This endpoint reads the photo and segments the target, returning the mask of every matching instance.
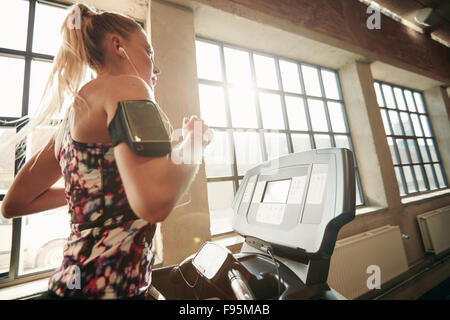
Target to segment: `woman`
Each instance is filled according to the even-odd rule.
[[[108,126],[115,114],[118,102],[129,100],[154,100],[153,91],[160,71],[154,63],[152,47],[140,25],[126,16],[111,12],[97,13],[84,5],[78,4],[72,8],[61,29],[64,42],[55,59],[53,70],[44,94],[51,97],[44,110],[22,131],[22,135],[30,132],[34,127],[47,121],[62,107],[63,97],[72,96],[73,102],[68,109],[67,116],[59,131],[38,154],[31,158],[17,175],[2,204],[2,214],[9,219],[62,206],[68,202],[71,216],[71,233],[65,246],[62,265],[54,272],[49,281],[49,290],[42,298],[70,298],[91,299],[144,298],[150,285],[153,260],[151,245],[156,223],[165,219],[191,183],[198,169],[197,164],[177,164],[171,161],[171,156],[153,158],[141,157],[133,153],[125,142],[112,147]],[[200,123],[203,133],[209,128],[200,120],[193,116],[183,119],[183,141],[174,148],[172,152],[190,152],[189,148],[193,143],[194,121]],[[98,77],[81,87],[88,68],[94,70]],[[65,189],[50,188],[63,174],[65,181]],[[73,19],[80,19],[78,26]]]

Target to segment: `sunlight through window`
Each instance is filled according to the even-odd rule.
[[[22,0],[2,0],[0,3],[0,47],[11,49],[21,50],[24,51],[26,47],[27,33],[27,26],[29,7],[29,2]]]
[[[211,234],[214,235],[231,231],[231,200],[246,171],[265,161],[279,157],[289,153],[306,151],[315,148],[339,147],[352,149],[351,137],[346,121],[346,116],[337,72],[329,69],[305,64],[284,58],[206,39],[197,38],[196,42],[200,105],[202,118],[216,133],[215,139],[205,151],[205,161],[211,217]],[[363,205],[362,192],[357,178],[357,205]],[[217,208],[214,201],[221,197],[221,192],[227,197]],[[377,98],[382,97],[379,89],[378,87]],[[356,173],[358,169],[355,157]],[[422,123],[421,119],[417,118],[418,123]]]
[[[246,87],[250,87],[252,82],[251,72],[250,67],[249,61],[249,56],[248,52],[243,51],[229,48],[225,47],[224,49],[226,70],[227,74],[227,82],[240,86]]]
[[[4,56],[0,56],[0,94],[2,101],[1,116],[8,117],[20,117],[22,113],[22,103],[25,60],[21,58],[15,58]]]
[[[57,51],[61,44],[60,28],[67,13],[66,9],[39,3],[36,4],[36,9],[35,24],[33,36],[33,51],[35,52],[52,55],[56,55]]]

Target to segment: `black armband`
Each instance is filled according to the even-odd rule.
[[[124,141],[134,153],[140,156],[149,157],[157,157],[164,156],[172,151],[171,142],[159,113],[157,106],[151,100],[131,100],[127,101],[119,101],[115,115],[108,127],[113,147]]]

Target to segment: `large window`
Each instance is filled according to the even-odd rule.
[[[18,127],[4,121],[16,120],[24,116],[33,117],[38,106],[48,77],[50,73],[54,57],[60,45],[60,28],[67,13],[67,6],[52,1],[22,0],[0,0],[0,96],[2,100],[0,111],[0,141],[4,141],[7,136],[15,133]],[[30,279],[44,276],[61,263],[63,246],[70,232],[70,217],[67,206],[12,220],[0,217],[0,284],[17,280],[26,277]],[[0,206],[9,187],[23,162],[17,156],[13,145],[0,156]],[[56,127],[39,127],[26,139],[26,160],[30,158],[42,145]],[[63,180],[61,178],[54,187],[64,187]],[[160,242],[152,248],[160,248]],[[159,261],[160,251],[156,257]]]
[[[294,152],[299,152],[317,148],[342,147],[353,149],[337,72],[329,69],[246,49],[197,37],[196,44],[197,62],[201,116],[214,131],[215,137],[212,143],[205,149],[205,160],[209,206],[211,215],[211,233],[215,235],[230,232],[232,228],[231,221],[232,217],[231,202],[246,171],[261,162]],[[357,173],[356,178],[356,205],[363,205],[363,198]]]
[[[439,189],[446,188],[448,184],[442,166],[438,150],[430,123],[422,93],[417,91],[385,83],[375,82],[375,90],[390,150],[401,195],[402,196]]]
[[[0,110],[0,133],[2,139],[15,132],[18,128],[3,121],[17,120],[23,116],[32,117],[38,105],[51,68],[51,64],[60,43],[59,29],[67,12],[64,6],[48,4],[33,0],[1,0],[0,5],[0,94],[3,106]],[[2,218],[0,222],[0,283],[12,281],[22,277],[38,275],[57,266],[61,261],[64,242],[69,233],[69,223],[70,217],[67,213],[67,208],[63,207],[18,219],[10,220]],[[0,201],[2,201],[16,174],[20,169],[21,159],[16,158],[16,150],[13,146],[0,156]],[[30,158],[39,148],[55,127],[40,127],[26,140],[26,159]],[[62,179],[54,186],[63,187]]]

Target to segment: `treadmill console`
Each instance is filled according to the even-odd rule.
[[[233,229],[245,237],[260,239],[268,243],[278,250],[279,256],[283,251],[288,256],[294,256],[298,253],[304,256],[325,255],[331,256],[339,228],[354,218],[355,204],[355,180],[353,154],[350,150],[342,148],[331,148],[314,150],[286,155],[275,160],[263,163],[247,172],[234,199],[233,208],[235,213],[233,221]]]

